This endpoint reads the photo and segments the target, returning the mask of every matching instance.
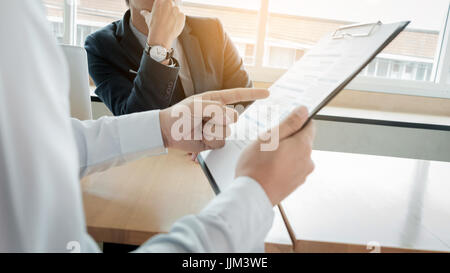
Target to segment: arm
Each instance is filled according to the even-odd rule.
[[[217,18],[218,33],[222,33],[222,42],[224,47],[223,51],[224,55],[223,88],[227,89],[230,88],[248,87],[252,87],[253,85],[247,72],[244,66],[244,63],[237,49],[228,35],[223,28],[223,26]]]
[[[211,138],[189,136],[193,131],[197,131],[200,135],[206,134],[208,125],[213,126],[218,132],[227,133],[229,124],[237,121],[237,113],[224,105],[241,100],[245,101],[268,97],[267,90],[236,89],[222,91],[210,92],[188,98],[176,105],[164,110],[138,113],[117,117],[105,117],[96,121],[81,121],[73,119],[71,121],[79,156],[80,176],[82,177],[95,172],[104,170],[144,156],[157,155],[167,152],[165,147],[194,152],[223,147],[225,141],[222,135]],[[219,112],[213,114],[217,117],[207,122],[206,111],[208,105]],[[178,126],[182,124],[187,128],[191,127],[192,131],[178,139],[177,135],[180,131]],[[230,116],[225,122],[218,117],[224,117],[224,115]],[[197,113],[200,108],[200,114]],[[221,138],[216,140],[215,137]]]
[[[314,137],[314,129],[310,123],[302,131],[302,127],[308,119],[308,113],[306,108],[298,108],[278,127],[273,128],[279,131],[280,142],[277,150],[264,152],[260,149],[264,141],[258,140],[251,144],[242,152],[236,168],[236,180],[231,184],[197,216],[186,217],[175,224],[169,234],[155,237],[137,251],[141,252],[239,252],[262,251],[263,241],[269,230],[273,219],[272,206],[278,204],[304,182],[314,167],[311,157],[312,145]]]
[[[152,111],[116,117],[105,117],[96,121],[80,121],[73,118],[71,121],[79,156],[80,178],[93,173],[105,170],[118,165],[147,156],[158,155],[166,153],[161,133],[159,119],[159,111]]]
[[[178,77],[179,67],[170,67],[157,62],[143,52],[139,69],[133,81],[129,76],[125,76],[127,72],[122,71],[113,64],[102,57],[101,43],[92,36],[89,36],[86,40],[85,46],[88,57],[90,75],[97,87],[96,93],[108,107],[116,116],[126,114],[151,110],[169,108]]]
[[[185,217],[174,224],[169,234],[156,236],[143,245],[137,252],[161,252],[165,253],[182,252],[192,253],[219,252],[264,252],[264,240],[272,225],[273,221],[273,211],[271,203],[261,186],[255,181],[247,177],[240,177],[233,182],[226,190],[219,195],[199,214]]]

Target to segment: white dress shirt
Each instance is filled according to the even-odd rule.
[[[0,37],[8,37],[0,46],[0,252],[67,252],[78,249],[83,252],[99,252],[97,245],[87,233],[80,186],[80,178],[91,173],[102,170],[146,156],[157,155],[166,152],[161,136],[158,111],[148,112],[119,117],[108,117],[95,121],[83,122],[69,118],[68,84],[69,76],[64,57],[51,34],[42,4],[35,0],[0,1]],[[249,178],[239,178],[197,215],[187,216],[175,223],[170,233],[154,237],[138,249],[139,252],[240,252],[263,251],[263,241],[272,224],[273,212],[271,204],[260,185]]]
[[[189,96],[195,95],[195,90],[193,81],[191,76],[190,69],[189,65],[186,58],[184,49],[178,37],[174,42],[172,46],[174,50],[174,58],[178,61],[180,68],[179,76],[185,93],[186,97],[191,97]],[[130,20],[129,24],[132,32],[142,47],[145,48],[148,36],[142,33],[133,25],[131,17],[130,16]]]

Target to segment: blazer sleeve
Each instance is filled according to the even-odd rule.
[[[90,75],[97,87],[95,92],[113,113],[115,116],[145,111],[161,109],[169,107],[174,93],[179,71],[179,66],[173,67],[166,66],[155,61],[146,54],[142,54],[141,63],[134,80],[132,80],[122,71],[114,65],[102,57],[102,51],[98,42],[92,35],[86,39],[85,46],[88,55],[89,71]]]
[[[250,79],[249,75],[244,66],[244,63],[236,47],[227,33],[226,33],[220,20],[216,19],[218,29],[218,33],[222,34],[224,60],[223,83],[223,89],[240,88],[245,87],[249,88],[253,87],[253,83]]]

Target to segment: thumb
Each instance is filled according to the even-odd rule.
[[[282,140],[289,137],[302,129],[302,128],[308,119],[309,114],[307,108],[303,106],[297,108],[295,108],[287,118],[283,121],[281,123],[279,126],[279,134],[280,140]]]

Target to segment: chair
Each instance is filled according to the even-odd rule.
[[[63,51],[66,57],[69,68],[70,76],[70,99],[71,117],[81,120],[92,120],[92,112],[89,82],[87,55],[85,49],[77,46],[61,45]]]

